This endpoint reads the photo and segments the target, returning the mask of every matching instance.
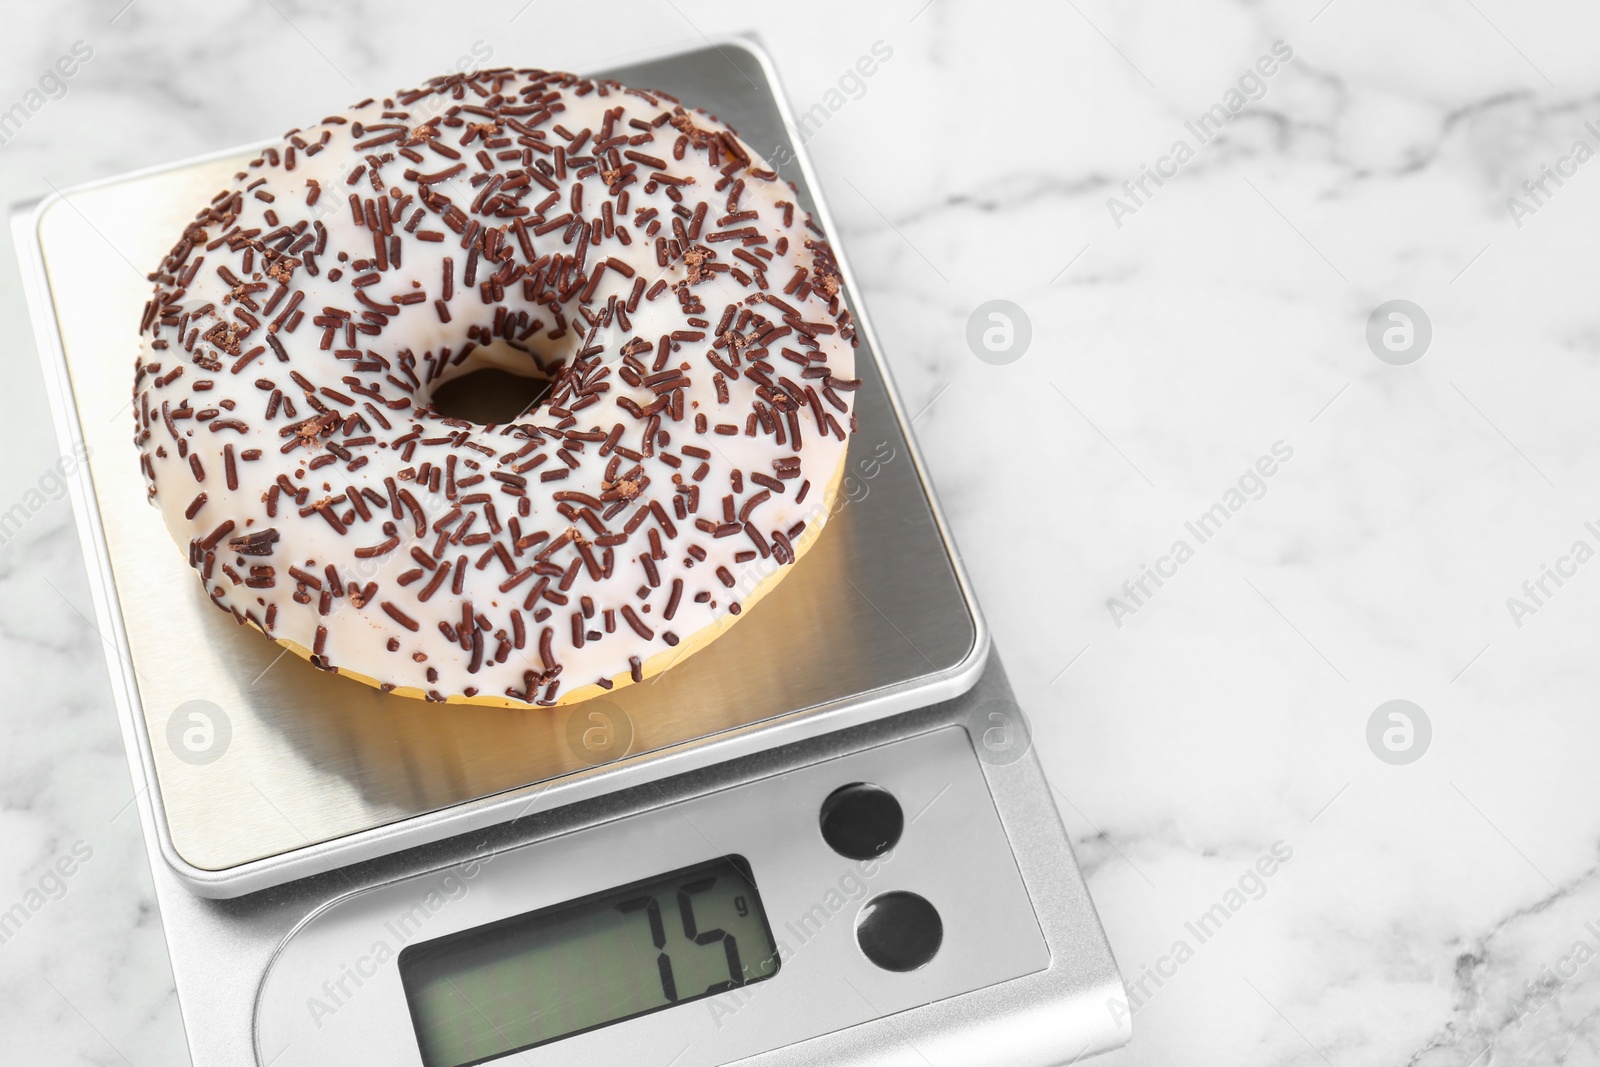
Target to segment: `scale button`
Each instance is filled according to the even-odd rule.
[[[898,842],[904,828],[904,814],[893,794],[878,786],[864,783],[855,783],[838,788],[825,799],[820,811],[820,826],[823,838],[837,852],[846,857],[859,860],[872,859],[893,848]]]
[[[942,943],[943,927],[939,912],[925,898],[910,892],[896,891],[877,896],[865,906],[857,920],[856,935],[859,946],[870,961],[884,969],[897,972],[909,972],[924,966],[936,955]]]

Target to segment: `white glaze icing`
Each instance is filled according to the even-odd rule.
[[[158,273],[135,386],[136,432],[153,501],[203,577],[213,603],[328,668],[431,699],[564,702],[660,669],[704,644],[826,518],[825,498],[849,444],[854,335],[830,252],[777,176],[723,124],[668,97],[546,72],[501,70],[434,80],[427,88],[360,105],[269,148],[200,214]],[[444,418],[427,403],[436,385],[487,365],[555,378],[553,395],[510,426],[481,426]]]

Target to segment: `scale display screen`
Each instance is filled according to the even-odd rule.
[[[725,857],[408,947],[399,955],[400,974],[425,1067],[464,1067],[770,978],[780,969],[779,953],[748,863],[740,855]]]

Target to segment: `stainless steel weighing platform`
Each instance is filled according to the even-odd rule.
[[[1002,669],[925,477],[860,302],[858,426],[838,513],[792,576],[716,643],[653,681],[574,708],[514,710],[426,705],[322,674],[212,609],[144,494],[131,437],[130,385],[147,269],[196,210],[254,150],[250,147],[80,186],[16,213],[13,224],[62,448],[90,455],[72,491],[189,1043],[197,1067],[464,1063],[726,1065],[1060,1065],[1127,1041],[1123,986]],[[589,1026],[522,1019],[460,1038],[477,1053],[428,1047],[408,970],[484,928],[542,930],[543,917],[633,884],[672,903],[661,874],[696,867],[740,878],[773,942],[764,966],[728,964],[734,978],[652,1008]],[[603,72],[626,83],[663,89],[726,120],[792,180],[824,229],[832,230],[769,59],[752,40],[732,39]],[[871,783],[905,813],[896,847],[872,860],[843,856],[820,832],[822,806],[851,783]],[[912,894],[936,915],[935,953],[912,970],[889,969],[867,957],[869,918]],[[857,291],[837,242],[848,294]]]

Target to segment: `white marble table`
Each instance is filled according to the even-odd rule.
[[[1598,18],[1574,5],[1328,3],[998,4],[951,0],[795,4],[787,16],[693,0],[619,1],[600,32],[582,26],[583,6],[503,0],[428,26],[425,4],[198,3],[112,0],[11,7],[0,52],[0,111],[21,103],[25,122],[0,126],[0,202],[273,134],[348,101],[414,81],[490,47],[495,62],[590,69],[653,48],[755,26],[775,54],[795,104],[826,112],[809,145],[975,582],[1024,703],[1112,943],[1138,1001],[1134,1042],[1107,1065],[1600,1063],[1600,720],[1596,719],[1600,546],[1600,455],[1594,430],[1600,371],[1594,234],[1600,233],[1600,164],[1571,156],[1575,140],[1600,150],[1600,74],[1591,57]],[[72,521],[51,472],[57,460],[8,238],[0,238],[6,384],[0,388],[0,514],[21,503],[28,518],[0,547],[0,916],[0,1044],[7,1062],[160,1065],[184,1062],[182,1033]],[[1020,304],[1033,324],[1031,348],[1008,366],[980,362],[966,344],[968,313],[990,298]],[[1367,316],[1393,298],[1421,305],[1434,331],[1422,360],[1394,366],[1368,350]],[[1433,738],[1419,762],[1391,766],[1368,748],[1368,717],[1397,697],[1424,708]],[[879,41],[893,53],[860,85],[841,79]],[[38,81],[82,40],[70,79]],[[1216,104],[1227,119],[1201,143],[1197,121]],[[1281,40],[1293,56],[1246,76]],[[1219,504],[1202,537],[1186,526]]]

